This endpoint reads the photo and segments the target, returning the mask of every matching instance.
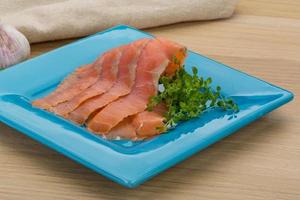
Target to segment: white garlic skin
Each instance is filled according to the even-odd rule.
[[[28,41],[25,36],[13,27],[9,25],[3,24],[0,23],[0,69],[5,68],[18,63],[26,59],[30,56],[30,45]]]

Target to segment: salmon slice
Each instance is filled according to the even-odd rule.
[[[132,115],[142,112],[145,110],[150,97],[156,95],[157,91],[158,81],[161,75],[166,69],[169,63],[172,63],[173,58],[178,52],[182,52],[185,54],[186,50],[185,48],[172,42],[166,40],[156,39],[152,39],[147,45],[144,49],[139,59],[137,68],[136,77],[136,81],[134,86],[130,94],[115,101],[109,104],[95,115],[87,124],[87,128],[93,132],[102,134],[106,134],[115,126],[119,123],[125,118]],[[173,53],[166,52],[166,45],[172,46],[172,43],[175,48],[173,48]]]
[[[160,42],[164,52],[165,52],[167,56],[171,61],[166,69],[164,73],[164,75],[171,76],[173,76],[178,69],[182,67],[185,59],[187,55],[186,56],[187,49],[179,44],[176,43],[166,39],[165,38],[157,37],[156,39]]]
[[[167,109],[162,103],[161,105],[156,106],[153,111],[149,112],[150,111],[144,111],[135,115],[134,116],[132,120],[132,124],[136,132],[136,136],[138,139],[142,139],[151,137],[155,135],[157,135],[165,131],[164,122],[165,119],[164,114],[166,113]]]
[[[57,105],[57,104],[68,100],[75,96],[78,92],[82,91],[91,85],[95,83],[98,78],[101,65],[97,65],[89,64],[78,68],[71,74],[64,79],[62,83],[58,86],[56,90],[55,90],[47,96],[43,98],[33,101],[32,104],[37,107],[44,109],[48,109],[53,106]],[[101,58],[98,62],[98,63],[102,61],[102,59]]]
[[[107,139],[127,139],[136,140],[137,137],[136,134],[135,128],[132,123],[132,119],[131,117],[127,117],[119,123],[119,124],[112,128],[112,130],[106,136]]]
[[[59,115],[64,116],[69,113],[75,109],[82,103],[86,100],[95,96],[102,94],[109,89],[110,89],[116,80],[117,76],[118,68],[118,66],[122,52],[125,47],[126,46],[124,46],[117,48],[113,49],[108,52],[103,56],[102,71],[96,83],[92,85],[88,88],[83,91],[70,100],[66,102],[61,103],[56,106],[49,109],[51,111]]]
[[[152,137],[161,133],[164,132],[164,119],[166,119],[162,116],[164,115],[166,111],[166,107],[163,104],[156,106],[153,111],[149,112],[148,111],[144,111],[133,116],[128,117],[123,120],[117,125],[111,129],[109,133],[106,136],[106,138],[111,139],[125,139],[138,140]]]
[[[86,101],[68,115],[66,118],[71,120],[79,124],[83,124],[88,118],[92,113],[100,109],[109,103],[115,100],[121,96],[127,95],[131,90],[131,89],[134,84],[136,69],[138,58],[143,48],[150,39],[142,39],[134,42],[127,46],[122,55],[119,64],[118,77],[117,81],[110,90],[103,94],[92,98]]]

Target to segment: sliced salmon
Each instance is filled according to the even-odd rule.
[[[133,116],[128,117],[121,121],[119,124],[112,128],[106,136],[109,139],[118,139],[116,138],[124,139],[139,140],[152,137],[161,133],[165,131],[164,122],[165,117],[163,117],[166,111],[166,107],[163,104],[156,106],[153,111],[150,112],[146,111],[141,112]]]
[[[75,71],[65,78],[59,86],[51,93],[47,96],[36,100],[32,102],[34,106],[51,111],[53,107],[61,103],[66,102],[70,100],[77,95],[97,82],[102,71],[102,64],[106,57],[110,55],[110,52],[116,49],[112,49],[100,56],[93,64],[85,65],[76,69]]]
[[[71,74],[64,79],[62,83],[58,86],[56,90],[55,90],[47,96],[43,98],[33,101],[32,104],[37,107],[44,109],[48,109],[53,106],[57,105],[59,103],[64,102],[72,98],[77,94],[96,82],[98,78],[101,66],[102,59],[98,60],[97,65],[93,64],[84,65],[84,66],[78,68]]]
[[[56,90],[44,98],[34,101],[33,105],[56,113],[81,124],[88,120],[87,128],[97,134],[102,134],[109,138],[114,138],[118,137],[132,139],[141,139],[150,137],[162,133],[164,126],[164,114],[165,110],[161,111],[156,110],[152,112],[145,111],[150,97],[156,95],[158,86],[158,81],[161,75],[172,76],[181,67],[186,56],[186,48],[168,40],[161,38],[149,39],[139,40],[127,45],[112,49],[105,53],[93,63],[80,67],[70,75],[58,86]]]
[[[156,106],[153,111],[144,111],[137,114],[132,117],[132,124],[134,128],[136,133],[136,137],[140,139],[148,138],[161,133],[165,131],[164,121],[165,119],[164,114],[166,113],[167,109],[163,104]]]
[[[106,134],[115,126],[127,117],[144,111],[148,103],[150,97],[156,95],[157,91],[158,81],[161,75],[167,68],[169,63],[172,63],[173,57],[179,52],[183,52],[185,55],[185,48],[172,42],[166,40],[152,39],[143,50],[138,62],[136,77],[136,81],[133,89],[130,94],[115,101],[109,104],[95,115],[88,123],[87,128],[92,131],[97,133]],[[175,46],[172,53],[166,50],[165,46]],[[169,66],[174,67],[170,65]]]
[[[132,123],[132,118],[130,117],[128,117],[123,120],[117,125],[110,130],[109,134],[106,135],[106,138],[109,139],[127,139],[136,140],[137,138],[136,132],[135,128]]]
[[[93,117],[88,123],[88,128],[92,131],[105,134],[109,132],[109,130],[120,122],[128,116],[135,114],[144,110],[148,102],[149,97],[156,94],[156,86],[160,75],[165,69],[168,63],[168,60],[164,53],[161,51],[159,43],[157,40],[151,40],[144,49],[138,62],[138,66],[136,72],[136,78],[134,87],[130,94],[115,101],[109,104]]]
[[[69,114],[66,118],[71,120],[79,124],[83,124],[88,118],[92,113],[100,109],[109,103],[115,100],[121,96],[127,95],[131,90],[131,89],[134,84],[137,62],[141,52],[145,45],[150,39],[142,39],[134,42],[127,46],[122,55],[119,63],[118,78],[116,82],[111,89],[102,95],[97,96],[90,99],[81,104],[81,105]]]
[[[183,46],[181,45],[164,38],[159,37],[155,38],[160,42],[164,52],[165,52],[167,56],[171,61],[166,69],[164,73],[164,75],[171,76],[173,76],[178,69],[182,67],[185,59],[187,55],[186,56],[187,49]]]
[[[88,99],[101,94],[111,88],[115,81],[117,76],[118,65],[122,51],[121,52],[121,48],[116,48],[112,50],[108,52],[107,52],[102,64],[102,71],[96,83],[92,85],[88,88],[83,91],[70,100],[66,102],[61,103],[56,106],[49,109],[51,111],[59,115],[63,116],[67,114],[75,109],[83,102]]]

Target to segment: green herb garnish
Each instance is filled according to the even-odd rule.
[[[221,108],[225,110],[232,110],[236,113],[239,109],[236,103],[231,99],[224,98],[220,93],[222,87],[218,86],[214,89],[211,87],[212,79],[210,78],[204,80],[204,78],[197,75],[198,71],[196,67],[192,68],[194,74],[191,75],[187,73],[184,68],[179,69],[173,77],[162,76],[160,79],[160,83],[164,86],[164,91],[160,92],[155,96],[151,97],[149,104],[148,102],[147,110],[152,111],[155,106],[161,103],[165,103],[168,109],[165,115],[166,120],[165,127],[169,128],[173,127],[181,121],[185,121],[199,116],[206,110],[213,107],[217,107]]]

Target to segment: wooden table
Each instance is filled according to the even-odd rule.
[[[289,199],[293,200],[300,199],[300,102],[297,98],[300,92],[300,1],[292,0],[285,1],[275,0],[242,0],[239,4],[235,15],[231,19],[216,21],[187,23],[146,30],[153,34],[166,37],[181,43],[196,51],[260,78],[290,90],[296,95],[296,100],[244,128],[227,138],[190,158],[149,181],[136,189],[127,189],[118,185],[30,139],[3,124],[0,125],[0,200],[13,199],[110,199],[221,199]],[[72,41],[69,40],[49,43],[37,44],[32,46],[33,57]]]

